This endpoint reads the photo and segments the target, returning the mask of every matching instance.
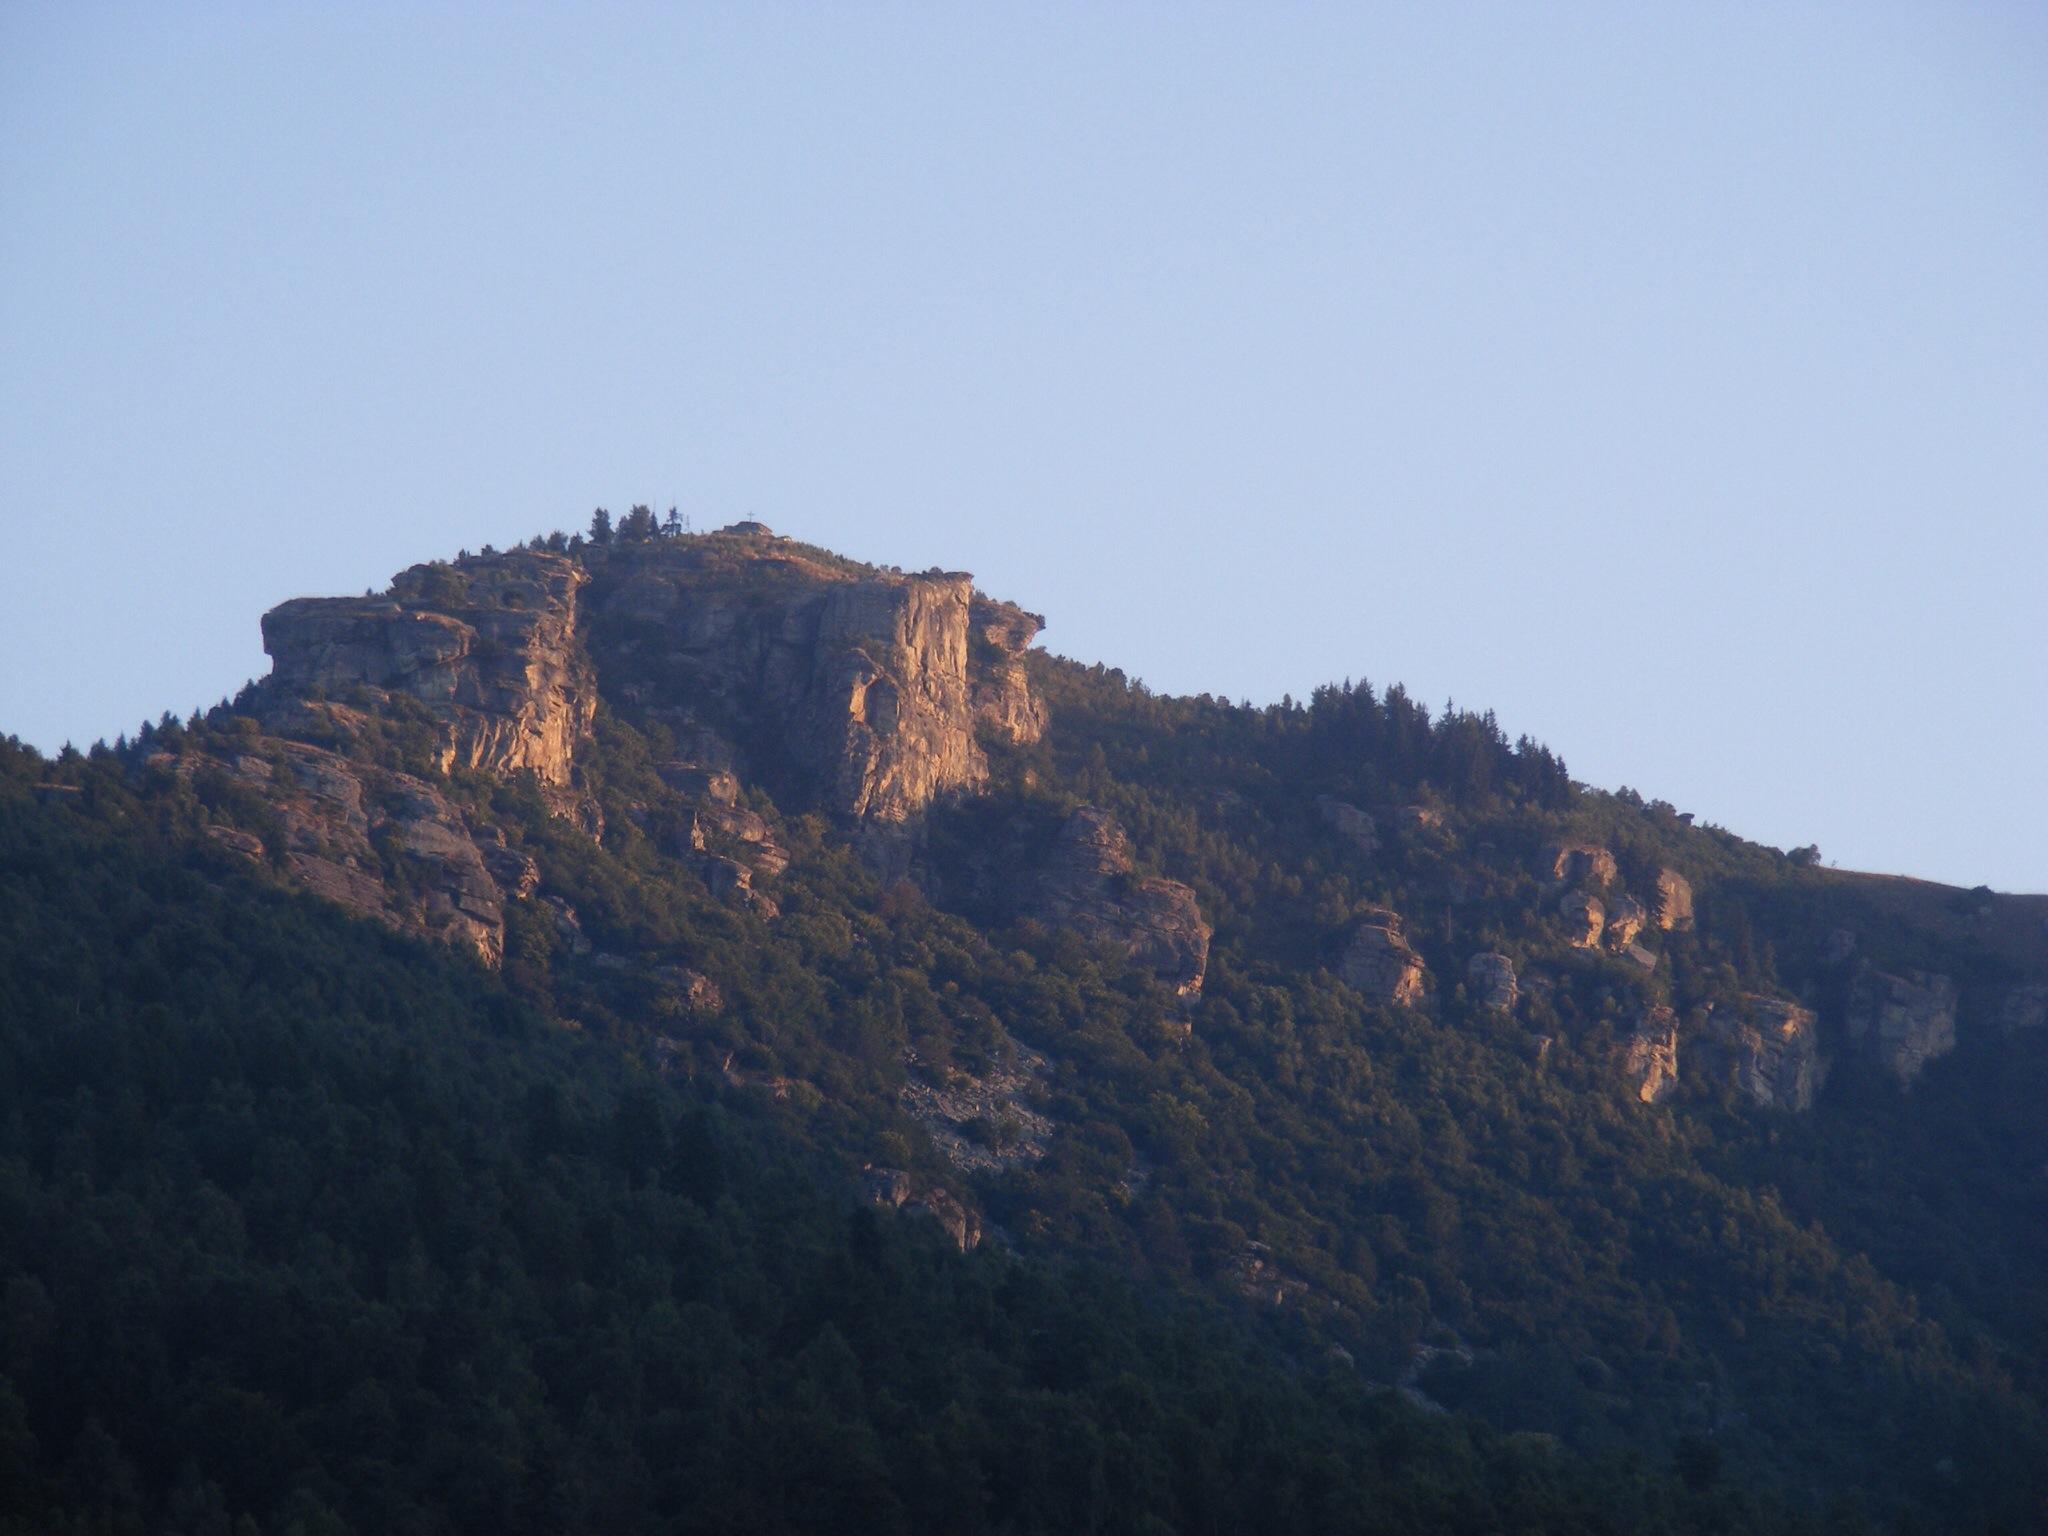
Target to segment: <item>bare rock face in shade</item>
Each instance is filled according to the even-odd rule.
[[[1109,940],[1155,972],[1184,997],[1199,994],[1205,972],[1211,933],[1191,888],[1169,878],[1136,876],[1127,837],[1110,812],[1086,805],[1074,811],[1062,826],[1041,872],[1033,912],[1043,920],[1072,927],[1090,940]]]
[[[1468,993],[1479,1006],[1500,1012],[1512,1012],[1519,997],[1518,980],[1512,960],[1503,954],[1487,952],[1473,955],[1467,964],[1466,981]]]
[[[1957,988],[1948,976],[1916,970],[1895,976],[1864,965],[1852,985],[1847,1020],[1849,1040],[1905,1083],[1911,1083],[1928,1062],[1953,1051],[1956,1041]]]
[[[1798,1111],[1810,1108],[1823,1076],[1815,1014],[1794,1001],[1760,994],[1745,994],[1738,1006],[1715,1011],[1704,1048],[1716,1066],[1738,1090],[1760,1105]]]
[[[1410,1007],[1422,1000],[1426,967],[1420,955],[1408,943],[1402,918],[1390,909],[1374,908],[1359,916],[1339,968],[1344,981],[1376,1002]]]

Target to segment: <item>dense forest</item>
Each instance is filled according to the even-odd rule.
[[[2032,1530],[2048,1508],[2048,1032],[2000,1023],[2048,974],[2037,914],[1985,893],[1877,888],[1642,800],[1577,786],[1556,754],[1477,715],[1352,682],[1269,707],[1157,696],[1113,670],[1022,655],[1043,733],[982,737],[986,781],[933,801],[908,855],[885,858],[819,800],[814,773],[730,695],[708,716],[744,745],[747,772],[707,800],[701,756],[663,692],[702,678],[655,664],[646,619],[616,603],[587,628],[599,690],[571,788],[446,761],[433,710],[387,691],[305,697],[289,725],[265,690],[86,755],[6,748],[0,784],[1,1517],[23,1530]],[[407,911],[436,912],[417,803],[517,867],[486,957],[306,892],[280,785],[313,751],[339,753],[364,781],[363,875]],[[1213,934],[1192,982],[1097,923],[1059,920],[1027,895],[1081,827],[1113,826],[1131,851],[1119,901],[1182,886]],[[1873,978],[1935,972],[1957,1000],[1954,1041],[1904,1081],[1849,1037]],[[1820,1040],[1810,1108],[1760,1102],[1725,1042],[1764,997]],[[736,547],[640,510],[583,538],[538,540],[604,587],[687,545],[743,573]],[[1607,911],[1682,869],[1697,917],[1583,945],[1569,938],[1571,850],[1597,850]],[[1654,1096],[1632,1067],[1647,1018],[1666,1020],[1679,1070]],[[445,606],[488,568],[457,561],[420,581]],[[1392,996],[1355,959],[1361,931],[1397,960]]]

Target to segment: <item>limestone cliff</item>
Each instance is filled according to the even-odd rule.
[[[755,528],[593,554],[590,602],[595,648],[607,691],[670,729],[706,767],[738,768],[743,778],[765,777],[843,819],[885,828],[910,823],[939,795],[980,787],[989,771],[976,726],[1010,741],[1033,741],[1044,726],[1044,709],[1032,695],[1021,659],[1041,621],[1020,609],[978,597],[964,573],[906,575],[837,561]]]
[[[529,769],[547,786],[568,786],[577,744],[589,731],[598,698],[591,667],[578,642],[578,592],[587,579],[575,563],[563,556],[522,551],[409,568],[382,597],[297,599],[281,605],[262,618],[264,646],[275,662],[266,700],[274,716],[313,695],[404,695],[425,704],[440,728],[439,765],[443,771],[459,766],[505,775]]]

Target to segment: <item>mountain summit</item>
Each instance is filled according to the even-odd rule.
[[[748,1414],[825,1401],[870,1452],[871,1518],[970,1527],[913,1465],[1004,1481],[998,1443],[1054,1400],[1075,1434],[1079,1505],[1014,1527],[1056,1529],[1132,1515],[1191,1530],[1218,1490],[1173,1455],[1166,1408],[1204,1393],[1134,1341],[1169,1314],[1228,1396],[1268,1368],[1294,1384],[1283,1415],[1378,1460],[1401,1434],[1520,1435],[1472,1462],[1621,1499],[1601,1457],[1647,1458],[1674,1491],[1627,1495],[1641,1529],[1771,1529],[1813,1507],[1879,1523],[2027,1521],[2042,1509],[2048,1296],[2048,902],[1835,872],[1641,799],[1581,787],[1547,747],[1359,682],[1265,708],[1173,697],[1034,647],[1044,620],[950,572],[867,567],[747,523],[693,535],[637,509],[618,527],[409,568],[382,595],[291,600],[262,619],[273,672],[229,705],[57,763],[11,747],[4,774],[15,940],[7,1144],[43,1229],[9,1228],[11,1317],[41,1317],[84,1283],[63,1256],[104,1177],[161,1223],[217,1206],[207,1263],[338,1329],[400,1329],[317,1391],[237,1357],[219,1296],[147,1325],[163,1422],[201,1424],[224,1381],[292,1427],[295,1486],[367,1520],[343,1446],[376,1439],[391,1488],[432,1485],[382,1423],[498,1409],[518,1425],[520,1466],[616,1464],[665,1519],[744,1470],[742,1450],[673,1489],[658,1476],[686,1410],[705,1444],[744,1445],[731,1360],[802,1360],[803,1387]],[[20,1366],[23,1423],[168,1495],[185,1462],[234,1509],[265,1481],[120,1406],[121,1358],[88,1352],[65,1377]],[[924,1255],[898,1300],[926,1309],[964,1438],[938,1443],[931,1359],[906,1380],[868,1275],[892,1243]],[[1016,1300],[1032,1285],[1077,1334],[1015,1333],[978,1284]],[[712,1226],[765,1270],[734,1292],[703,1266]],[[664,1367],[681,1308],[729,1363]],[[634,1382],[633,1408],[584,1371],[570,1337]],[[774,1265],[793,1222],[818,1268]],[[1234,1506],[1249,1523],[1306,1529],[1308,1518]],[[62,1314],[84,1338],[111,1313]]]

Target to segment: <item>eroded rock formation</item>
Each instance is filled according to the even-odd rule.
[[[1603,942],[1610,952],[1620,954],[1629,951],[1645,925],[1647,916],[1642,905],[1629,895],[1621,894],[1613,897],[1606,905],[1603,930]]]
[[[1032,692],[1024,659],[1036,634],[1046,625],[1043,617],[975,593],[970,601],[970,695],[976,722],[997,739],[1017,745],[1033,743],[1042,737],[1048,721],[1045,706]]]
[[[1355,806],[1327,795],[1319,795],[1316,800],[1317,810],[1324,820],[1362,853],[1370,856],[1378,847],[1377,825],[1371,815]]]
[[[530,770],[547,786],[568,786],[577,744],[589,731],[597,701],[594,676],[577,637],[577,593],[587,580],[578,565],[563,556],[522,551],[409,568],[382,597],[297,599],[281,605],[262,618],[264,645],[275,664],[268,686],[273,714],[316,696],[406,696],[425,705],[438,725],[441,770],[460,766],[502,775]]]
[[[1676,1013],[1668,1006],[1656,1005],[1647,1009],[1635,1026],[1624,1047],[1623,1070],[1643,1103],[1657,1103],[1677,1085],[1679,1071]]]
[[[1689,881],[1675,869],[1665,867],[1658,869],[1654,878],[1651,910],[1656,926],[1665,931],[1690,931],[1694,925],[1693,893]]]
[[[1919,971],[1894,976],[1863,965],[1852,986],[1847,1021],[1849,1039],[1904,1083],[1910,1083],[1928,1062],[1948,1053],[1956,1044],[1957,989],[1949,976]]]
[[[244,828],[208,828],[209,836],[226,848],[275,868],[291,882],[317,895],[397,929],[448,942],[495,966],[502,959],[505,904],[532,894],[540,877],[530,858],[507,847],[496,828],[473,829],[464,814],[433,785],[410,775],[376,769],[304,743],[271,741],[268,755],[246,754],[229,761],[194,752],[150,758],[150,770],[192,776],[215,773],[234,778],[259,793],[275,821],[275,849]]]
[[[2000,1005],[1999,1018],[2002,1029],[2009,1034],[2048,1026],[2048,985],[2013,986],[2005,995]]]
[[[1583,892],[1568,892],[1559,904],[1559,914],[1564,924],[1568,942],[1575,948],[1595,948],[1599,943],[1606,926],[1606,907],[1598,898]]]
[[[1735,1088],[1762,1105],[1797,1111],[1809,1109],[1822,1077],[1815,1014],[1792,1001],[1760,994],[1745,994],[1736,1009],[1717,1009],[1710,1023],[1709,1051]]]
[[[1487,952],[1473,955],[1467,963],[1466,982],[1469,995],[1479,1006],[1500,1012],[1513,1012],[1519,996],[1518,980],[1512,960],[1506,955]]]
[[[1340,965],[1342,980],[1376,1002],[1405,1006],[1417,1004],[1424,994],[1425,963],[1407,942],[1401,916],[1387,908],[1372,908],[1360,916]]]
[[[1091,941],[1108,940],[1157,973],[1184,997],[1200,993],[1211,935],[1192,888],[1171,879],[1135,875],[1128,839],[1109,811],[1087,805],[1074,811],[1061,827],[1040,874],[1032,912],[1043,920],[1072,927]]]
[[[909,824],[939,795],[979,787],[988,772],[976,725],[1014,741],[1032,740],[1044,726],[1043,708],[1032,695],[1021,658],[1040,624],[1035,615],[976,596],[969,576],[957,573],[896,574],[813,556],[766,533],[730,531],[666,545],[643,546],[599,559],[590,595],[594,645],[608,684],[681,736],[718,738],[721,751],[694,751],[692,761],[707,768],[748,760],[741,774],[768,772],[839,817],[884,828]]]
[[[862,1171],[862,1192],[869,1203],[882,1208],[929,1216],[936,1220],[961,1252],[969,1252],[978,1246],[983,1235],[980,1217],[945,1188],[922,1181],[905,1170],[872,1166]]]
[[[1604,847],[1588,843],[1563,843],[1551,849],[1546,857],[1547,872],[1553,881],[1568,885],[1585,885],[1604,891],[1615,879],[1617,874],[1616,861],[1611,851]]]

